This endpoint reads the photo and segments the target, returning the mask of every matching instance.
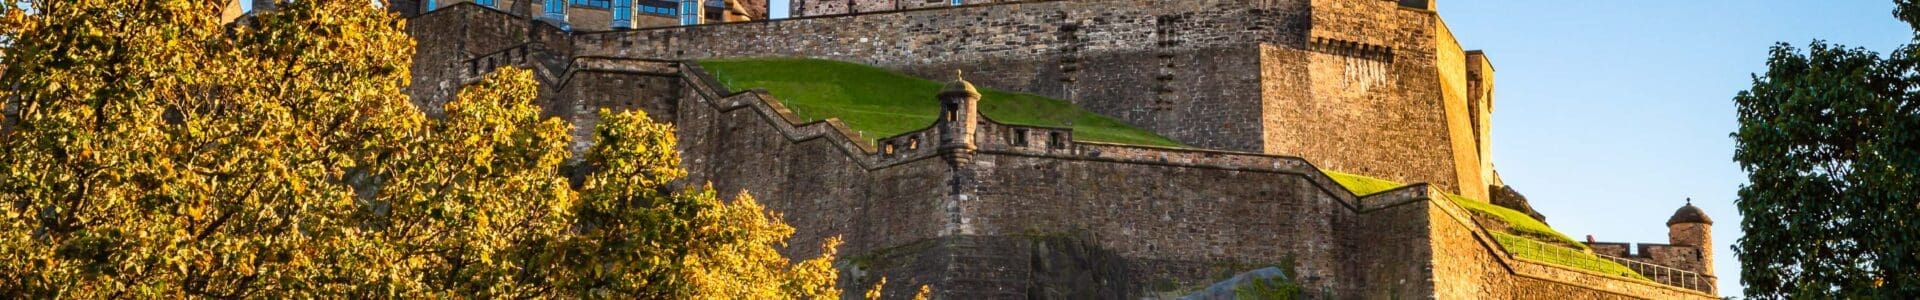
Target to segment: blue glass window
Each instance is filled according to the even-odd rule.
[[[565,0],[546,0],[545,13],[547,18],[558,21],[564,21],[566,14],[565,15],[566,5]]]
[[[700,24],[702,16],[698,13],[701,11],[700,6],[700,1],[696,0],[681,0],[678,12],[680,17],[681,25],[695,25]]]
[[[953,6],[957,6],[962,5],[962,0],[951,0],[950,4]]]
[[[610,8],[610,4],[609,0],[571,0],[572,4],[576,6],[582,6],[600,8],[605,9]]]
[[[495,0],[479,0],[475,1],[477,4],[489,7],[495,7]]]
[[[612,7],[612,23],[610,27],[615,29],[632,28],[632,17],[633,12],[632,5],[632,0],[613,0]]]
[[[434,0],[426,0],[423,5],[423,10],[421,11],[431,11],[436,8],[435,2],[437,2]]]

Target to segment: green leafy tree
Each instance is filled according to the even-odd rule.
[[[568,163],[569,124],[540,116],[531,72],[508,67],[461,91],[438,118],[428,118],[410,104],[404,89],[414,45],[395,16],[356,0],[301,0],[234,26],[218,23],[212,2],[183,0],[46,0],[0,4],[0,140],[0,295],[9,298],[387,298],[446,297],[469,298],[837,298],[830,242],[823,257],[794,263],[776,253],[793,230],[744,194],[725,202],[709,187],[676,190],[669,185],[682,177],[671,128],[637,112],[603,112],[595,146],[577,163]],[[562,169],[587,169],[582,186],[572,186]]]
[[[1805,51],[1782,43],[1772,48],[1767,73],[1754,76],[1752,88],[1736,95],[1739,129],[1733,134],[1737,147],[1734,158],[1748,174],[1749,182],[1740,188],[1738,204],[1745,234],[1733,247],[1742,264],[1742,280],[1749,298],[1920,298],[1920,47],[1905,45],[1885,57],[1871,51],[1814,41]],[[1895,15],[1920,29],[1920,11],[1912,0],[1900,0]]]

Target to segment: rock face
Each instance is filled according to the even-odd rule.
[[[1526,197],[1515,190],[1510,186],[1501,186],[1489,187],[1492,192],[1490,203],[1525,213],[1531,217],[1542,222],[1546,222],[1546,217],[1533,209],[1530,205]]]
[[[1619,279],[1511,257],[1444,192],[1489,200],[1486,126],[1491,106],[1492,67],[1482,53],[1461,50],[1431,7],[1429,1],[1357,0],[1039,0],[1035,1],[971,1],[952,7],[925,1],[808,1],[803,3],[849,7],[859,13],[782,20],[607,31],[561,27],[525,16],[534,3],[514,0],[498,9],[461,2],[418,15],[406,23],[418,44],[409,95],[430,113],[462,86],[507,65],[534,70],[541,84],[539,103],[547,114],[573,122],[583,150],[598,109],[641,111],[675,126],[689,184],[710,183],[718,190],[749,192],[796,229],[785,255],[811,258],[828,237],[844,238],[841,287],[855,295],[883,277],[900,286],[930,285],[942,299],[1139,298],[1194,290],[1255,266],[1286,265],[1307,296],[1341,298],[1509,299],[1538,297],[1704,299],[1711,294],[1655,283]],[[897,136],[865,136],[833,120],[802,120],[773,95],[725,85],[690,60],[745,57],[806,57],[863,63],[932,79],[947,79],[959,68],[973,85],[1057,97],[1195,147],[1159,148],[1074,141],[1073,129],[1008,124],[978,116],[972,105],[954,105],[955,116]],[[1359,198],[1323,174],[1322,168],[1423,184]],[[944,93],[936,101],[989,104],[961,93]],[[906,297],[914,288],[886,289],[888,298]],[[892,10],[875,3],[924,5]]]

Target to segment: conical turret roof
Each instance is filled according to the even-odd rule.
[[[1668,220],[1667,224],[1670,225],[1685,223],[1702,223],[1712,225],[1712,220],[1699,208],[1690,204],[1690,198],[1688,203],[1676,211],[1672,217]]]
[[[972,84],[964,79],[960,70],[955,70],[955,80],[948,82],[939,94],[940,97],[957,96],[965,96],[977,98],[981,95]]]

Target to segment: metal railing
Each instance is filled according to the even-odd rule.
[[[1624,258],[1589,252],[1561,246],[1549,244],[1528,238],[1500,232],[1490,232],[1510,254],[1519,257],[1551,264],[1604,273],[1600,270],[1611,270],[1623,267],[1656,283],[1713,294],[1712,277],[1695,272]],[[1615,276],[1633,277],[1629,274],[1607,274]],[[1609,261],[1619,265],[1607,264]]]
[[[1607,263],[1609,260],[1601,260],[1584,251],[1556,245],[1552,245],[1529,238],[1504,233],[1494,232],[1493,235],[1507,251],[1515,256],[1538,261],[1545,263],[1570,267],[1602,273],[1607,273],[1601,270],[1618,269],[1617,265]],[[1632,274],[1606,274],[1610,276],[1631,277]],[[1630,268],[1628,270],[1634,272],[1639,272]]]
[[[1599,254],[1593,255],[1614,261],[1659,283],[1682,288],[1710,293],[1714,292],[1710,276],[1703,275],[1697,272],[1690,271],[1623,258]]]

